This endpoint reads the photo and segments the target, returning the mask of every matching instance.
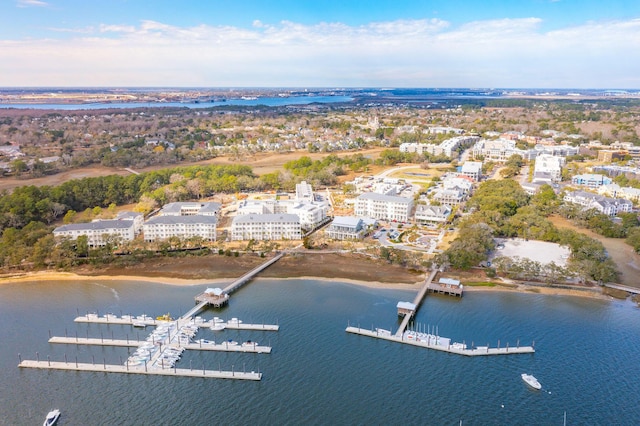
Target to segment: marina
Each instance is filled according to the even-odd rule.
[[[76,318],[74,322],[104,324],[133,325],[134,321],[141,321],[157,326],[145,340],[133,339],[118,339],[81,337],[75,336],[71,337],[51,336],[48,343],[60,344],[107,346],[137,348],[135,352],[125,361],[118,364],[96,364],[94,358],[91,363],[68,362],[66,355],[64,362],[51,361],[47,356],[47,361],[35,360],[20,360],[19,367],[31,368],[85,371],[98,371],[112,373],[145,374],[252,380],[261,380],[261,374],[253,372],[242,374],[232,371],[198,369],[194,370],[174,367],[185,350],[270,354],[273,348],[265,346],[249,340],[241,344],[230,339],[217,342],[204,339],[192,341],[200,327],[206,327],[215,330],[214,325],[222,322],[218,317],[206,322],[201,317],[193,318],[183,318],[173,321],[156,320],[149,317],[136,319],[130,315],[120,317],[110,314],[99,316],[95,314],[89,314]],[[246,324],[235,317],[224,325],[230,325],[230,329],[244,330],[277,331],[278,325]]]
[[[619,363],[610,362],[612,354],[622,363],[633,363],[640,350],[634,339],[640,329],[636,304],[581,298],[495,292],[467,292],[462,299],[428,295],[409,326],[429,334],[449,336],[455,341],[495,346],[498,339],[515,347],[518,338],[535,337],[536,355],[470,357],[344,332],[348,322],[367,330],[373,325],[395,332],[399,322],[394,311],[397,300],[412,300],[418,290],[368,288],[335,281],[262,279],[243,288],[224,311],[207,310],[201,316],[209,321],[215,314],[226,321],[234,316],[248,323],[279,323],[281,332],[235,331],[212,332],[202,327],[191,343],[205,338],[217,343],[232,338],[240,345],[248,339],[273,347],[272,355],[187,349],[173,368],[165,368],[166,375],[103,373],[103,362],[120,366],[137,348],[48,343],[48,328],[57,336],[84,336],[124,338],[139,332],[141,342],[151,333],[131,326],[73,323],[78,307],[116,313],[145,313],[155,316],[166,312],[177,313],[207,286],[170,286],[139,282],[63,281],[27,284],[27,291],[39,293],[39,298],[24,298],[25,283],[0,285],[0,316],[3,321],[0,374],[7,390],[0,405],[3,424],[42,424],[46,413],[55,407],[62,410],[61,422],[67,424],[277,424],[302,424],[314,418],[337,424],[395,424],[400,417],[407,424],[423,424],[426,417],[433,424],[503,424],[562,424],[564,410],[572,424],[635,424],[640,408],[625,405],[640,386],[631,375],[619,375]],[[94,356],[97,372],[17,367],[19,357],[36,360],[38,351],[40,361],[65,362],[75,367],[75,361],[91,364]],[[202,378],[202,369],[242,372],[246,363],[246,371],[263,373],[260,382]],[[524,372],[535,375],[546,391],[532,390],[519,376]],[[174,368],[191,370],[200,377],[171,376]],[[404,404],[387,403],[402,393]],[[428,331],[426,324],[438,324],[439,332]],[[608,403],[625,409],[608,410]],[[409,385],[421,392],[405,392]],[[144,370],[144,364],[128,367]]]
[[[442,337],[435,331],[423,331],[407,330],[410,320],[416,315],[417,311],[429,292],[462,297],[462,286],[455,280],[441,278],[439,284],[433,284],[433,280],[439,271],[436,265],[426,278],[424,283],[412,302],[397,302],[398,316],[404,317],[395,334],[390,330],[379,328],[364,329],[348,325],[345,331],[349,333],[391,341],[466,356],[480,356],[526,354],[535,353],[534,345],[521,347],[518,340],[515,347],[507,345],[501,348],[499,341],[497,347],[483,346],[468,345],[464,342],[451,342],[450,338]]]

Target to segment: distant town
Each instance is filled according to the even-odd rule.
[[[622,91],[587,91],[447,90],[314,90],[284,89],[151,91],[103,90],[70,91],[15,89],[0,93],[0,103],[182,102],[203,103],[203,108],[157,107],[58,110],[13,108],[0,108],[0,183],[3,238],[0,242],[0,264],[6,272],[44,268],[69,268],[81,264],[118,261],[112,256],[161,256],[180,251],[208,251],[218,255],[265,254],[282,249],[317,250],[363,254],[420,271],[436,265],[454,271],[474,270],[480,281],[496,278],[578,286],[617,283],[633,285],[633,271],[601,243],[606,237],[625,241],[631,251],[640,252],[640,101],[637,93]],[[232,96],[250,98],[304,96],[349,96],[350,102],[272,106],[205,106],[207,102]]]

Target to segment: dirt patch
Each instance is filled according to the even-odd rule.
[[[397,265],[391,265],[383,261],[372,259],[366,256],[354,254],[345,254],[322,253],[318,254],[289,254],[258,275],[265,278],[317,277],[388,283],[413,284],[425,278],[423,273],[409,270]],[[111,266],[104,268],[84,268],[73,271],[83,275],[120,275],[190,279],[213,279],[237,278],[267,260],[256,255],[242,255],[238,257],[211,254],[207,256],[176,258],[148,259],[141,263],[129,266]]]
[[[548,219],[557,227],[571,229],[586,235],[599,241],[603,244],[608,253],[617,266],[617,268],[620,273],[620,283],[628,286],[637,288],[640,287],[640,282],[638,282],[638,276],[640,276],[640,256],[634,251],[632,247],[626,244],[623,239],[610,238],[604,237],[589,230],[576,226],[568,220],[558,216],[552,216]]]

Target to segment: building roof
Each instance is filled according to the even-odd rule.
[[[410,302],[406,302],[400,301],[399,303],[398,301],[397,308],[400,309],[416,310],[416,305]]]
[[[389,202],[404,203],[408,204],[412,202],[412,199],[404,197],[387,195],[371,192],[367,192],[362,194],[357,198],[360,199]]]
[[[215,202],[173,202],[163,206],[162,211],[164,213],[174,213],[179,214],[185,208],[199,208],[199,213],[215,212],[219,210],[222,204]]]
[[[357,228],[362,221],[360,218],[352,216],[336,216],[333,221],[331,225],[333,226],[337,226],[351,228]]]
[[[150,219],[144,225],[169,224],[216,224],[218,219],[214,216],[191,215],[189,216],[157,216]]]
[[[260,223],[271,222],[290,223],[292,222],[299,223],[300,219],[298,215],[292,214],[252,214],[238,215],[234,217],[232,222],[233,224],[242,223]]]
[[[132,220],[138,217],[142,217],[143,215],[142,213],[129,211],[122,211],[117,214],[116,218],[120,220],[126,220],[130,219]]]
[[[63,225],[54,229],[54,232],[85,231],[94,230],[124,229],[130,228],[134,225],[132,221],[124,220],[101,220],[92,222],[84,223],[78,223]]]

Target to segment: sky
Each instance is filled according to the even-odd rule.
[[[396,87],[499,88],[587,88],[640,89],[640,0],[231,0],[0,0],[0,87]]]

